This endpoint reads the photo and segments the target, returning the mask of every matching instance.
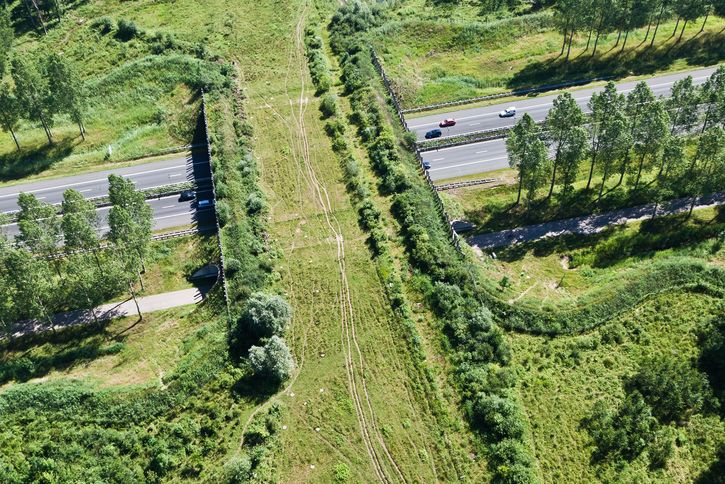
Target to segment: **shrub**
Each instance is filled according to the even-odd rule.
[[[403,140],[404,144],[409,150],[414,151],[417,143],[417,137],[416,133],[407,130],[403,136]]]
[[[333,94],[326,94],[322,99],[320,106],[320,110],[325,117],[329,117],[337,115],[338,110],[337,103],[337,97]]]
[[[252,476],[252,463],[248,455],[242,454],[241,456],[233,458],[224,465],[224,476],[227,482],[231,484],[240,484],[248,482]]]
[[[476,396],[471,407],[471,418],[474,424],[486,433],[491,435],[497,439],[511,438],[518,439],[522,437],[524,429],[524,424],[518,407],[512,400],[495,395],[481,393]]]
[[[118,29],[116,35],[117,38],[123,41],[129,41],[136,37],[140,36],[141,32],[133,21],[123,19],[118,20]]]
[[[278,382],[282,382],[288,379],[294,368],[294,362],[291,353],[288,348],[283,339],[277,336],[272,336],[263,347],[257,346],[252,346],[249,351],[249,363],[255,375],[271,377]]]
[[[495,475],[495,482],[517,484],[536,482],[532,469],[532,460],[526,448],[520,441],[511,439],[505,439],[500,442],[492,446],[490,457],[490,464]]]
[[[230,207],[224,200],[216,202],[216,210],[220,226],[222,227],[226,226],[230,219],[231,213]]]
[[[669,356],[664,356],[645,360],[640,366],[639,371],[626,382],[627,391],[638,391],[651,408],[653,414],[662,423],[667,423],[685,420],[693,413],[697,412],[708,402],[713,398],[706,376],[695,368],[689,362]]]
[[[255,334],[264,337],[283,334],[292,317],[292,310],[288,303],[280,296],[276,295],[270,295],[262,292],[253,294],[248,300],[243,319],[249,329]]]
[[[243,267],[241,263],[238,259],[231,257],[225,258],[225,270],[227,275],[232,275],[238,271]]]
[[[246,203],[247,212],[250,214],[255,214],[261,212],[265,207],[265,203],[264,199],[260,193],[256,192],[251,192],[248,197]]]
[[[112,31],[115,27],[114,21],[109,17],[105,16],[98,19],[94,20],[91,26],[97,30],[102,34],[107,34]]]
[[[340,463],[335,466],[334,471],[334,477],[336,482],[347,482],[350,478],[350,470],[346,463]]]

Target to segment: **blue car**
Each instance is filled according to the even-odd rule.
[[[425,139],[429,139],[436,138],[442,136],[442,131],[439,129],[435,129],[428,131],[425,135]]]

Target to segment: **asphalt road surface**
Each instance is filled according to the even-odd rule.
[[[544,121],[556,95],[540,95],[529,99],[475,108],[458,107],[447,113],[424,116],[408,120],[408,130],[417,133],[417,140],[424,140],[425,133],[431,129],[438,128],[438,124],[445,118],[454,118],[458,122],[454,127],[442,128],[443,137],[455,136],[478,131],[513,126],[524,113],[528,113],[535,121]],[[658,96],[668,96],[673,82],[691,75],[695,84],[702,84],[716,70],[717,66],[702,69],[659,76],[646,80],[653,92]],[[572,93],[578,105],[587,112],[587,104],[592,94],[601,91],[603,87],[576,89]],[[617,83],[617,88],[620,93],[626,93],[632,90],[639,81]],[[515,117],[505,118],[499,118],[498,113],[504,109],[512,105],[516,107],[517,113]]]
[[[147,200],[153,211],[154,231],[194,224],[201,230],[210,228],[214,226],[213,208],[208,208],[196,211],[195,204],[190,201],[180,202],[177,195]],[[107,219],[111,206],[98,208],[97,212],[99,217],[99,233],[104,236],[109,230]],[[19,232],[18,223],[2,225],[2,230],[8,238],[13,239]]]
[[[421,154],[423,160],[429,162],[431,167],[428,171],[433,181],[493,171],[509,167],[505,139],[496,139],[487,141],[423,152]]]
[[[17,197],[22,192],[31,193],[44,202],[54,204],[58,204],[62,201],[63,193],[66,189],[72,188],[80,192],[87,198],[101,197],[108,194],[108,175],[114,173],[132,180],[138,189],[148,189],[165,185],[181,183],[194,180],[193,171],[187,154],[175,158],[127,167],[113,169],[54,179],[0,187],[0,212],[6,213],[18,210]]]

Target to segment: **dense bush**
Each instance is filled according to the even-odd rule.
[[[324,52],[322,40],[316,32],[312,28],[308,27],[305,33],[306,54],[308,61],[308,65],[312,79],[318,93],[324,93],[330,89],[332,82],[327,58]]]
[[[263,376],[271,378],[279,382],[283,382],[289,378],[294,368],[294,362],[290,351],[283,339],[275,335],[268,339],[263,346],[252,346],[249,351],[249,363],[255,375]]]
[[[107,34],[115,28],[115,24],[113,20],[109,17],[103,17],[95,20],[91,23],[91,27],[97,30],[103,34]]]
[[[662,356],[645,360],[640,366],[638,372],[627,380],[625,386],[629,392],[635,391],[639,392],[652,409],[652,413],[662,423],[679,422],[687,419],[691,415],[700,411],[706,405],[712,402],[712,394],[706,377],[687,361],[670,356]]]
[[[337,97],[333,94],[326,94],[322,99],[320,106],[320,110],[325,117],[329,117],[337,115],[338,111],[337,104]]]
[[[288,303],[281,296],[262,293],[256,293],[251,295],[246,305],[242,320],[244,325],[255,334],[262,337],[268,337],[274,335],[280,336],[283,335],[292,317],[292,310]]]
[[[141,31],[140,30],[133,21],[128,20],[124,19],[119,19],[117,25],[118,29],[116,33],[117,38],[123,41],[128,41],[132,39],[141,35]]]
[[[496,395],[492,395],[481,393],[476,396],[472,402],[470,409],[470,417],[474,425],[481,430],[483,434],[491,437],[496,440],[507,439],[521,439],[524,431],[524,422],[519,408],[516,403],[510,399]]]

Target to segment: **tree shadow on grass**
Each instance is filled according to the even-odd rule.
[[[9,181],[21,179],[28,176],[40,173],[51,167],[55,163],[69,156],[73,150],[82,140],[78,137],[72,138],[65,138],[52,144],[46,144],[39,147],[27,148],[23,148],[19,151],[0,155],[0,181]]]
[[[725,58],[725,36],[721,33],[703,33],[675,44],[669,43],[643,50],[627,50],[620,54],[606,55],[606,52],[599,52],[592,58],[589,50],[567,60],[563,57],[542,61],[534,61],[514,75],[508,83],[509,89],[519,89],[568,81],[574,79],[591,78],[601,76],[611,76],[618,78],[633,75],[648,75],[669,67],[677,60],[684,59],[691,65],[713,65]]]
[[[89,362],[99,357],[117,353],[122,350],[125,338],[121,337],[111,338],[107,332],[107,328],[111,321],[107,321],[97,324],[70,327],[54,332],[46,332],[27,335],[0,343],[0,385],[12,381],[24,382],[34,378],[39,378],[45,376],[52,371],[60,371],[67,370],[85,362]],[[52,353],[44,354],[32,354],[32,350],[45,345],[52,346]]]

